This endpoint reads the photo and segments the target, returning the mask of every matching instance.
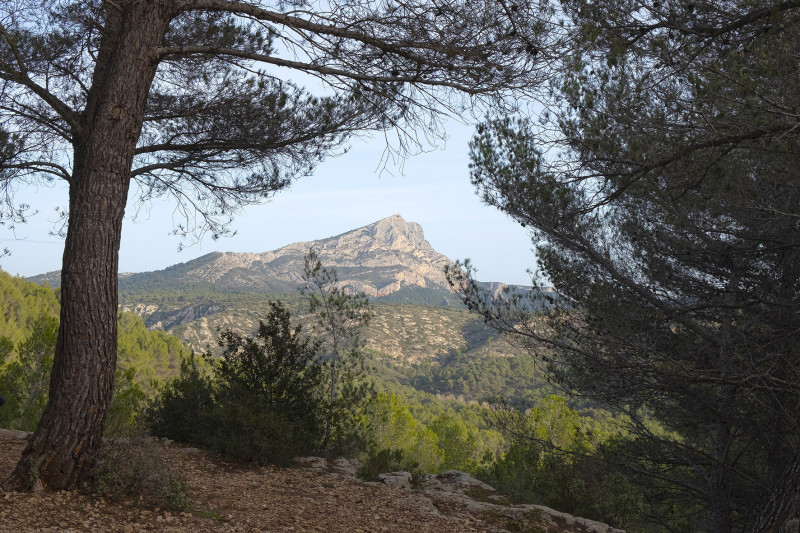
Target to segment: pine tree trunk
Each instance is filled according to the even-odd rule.
[[[331,379],[329,393],[329,405],[326,420],[326,425],[325,434],[323,439],[322,448],[325,449],[330,445],[332,429],[332,424],[334,413],[336,394],[336,358],[338,355],[334,354],[334,358],[331,362],[331,368],[330,373]]]
[[[800,533],[800,450],[799,450],[778,481],[772,490],[769,500],[760,515],[754,528],[752,529],[753,533]]]
[[[4,483],[4,487],[18,490],[36,488],[73,489],[86,477],[101,442],[105,418],[112,394],[117,352],[118,258],[122,224],[127,198],[134,152],[141,129],[147,95],[157,67],[152,50],[161,43],[169,18],[163,2],[152,0],[122,1],[106,4],[105,26],[91,90],[82,119],[82,130],[75,133],[73,171],[69,194],[69,216],[61,276],[61,313],[48,402],[38,426],[11,477]]]

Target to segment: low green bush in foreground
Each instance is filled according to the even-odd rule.
[[[150,407],[147,414],[148,425],[153,434],[178,441],[196,444],[234,458],[261,463],[288,464],[293,457],[314,451],[324,436],[322,381],[322,367],[315,363],[319,350],[319,343],[301,335],[301,326],[292,326],[289,311],[279,302],[272,302],[266,321],[261,323],[254,339],[228,331],[221,335],[220,344],[224,349],[221,357],[211,361],[211,374],[205,373],[193,357],[184,363],[179,377],[168,384]]]
[[[190,505],[186,482],[162,454],[155,443],[142,440],[126,442],[117,441],[105,443],[97,458],[89,479],[87,488],[97,494],[115,501],[131,501],[136,505],[147,507],[157,507],[173,511],[186,510]]]

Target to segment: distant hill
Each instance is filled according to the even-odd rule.
[[[155,272],[120,274],[120,308],[140,315],[149,330],[163,330],[176,336],[196,351],[214,350],[221,330],[229,329],[244,334],[252,334],[265,317],[271,299],[280,299],[291,309],[293,316],[302,322],[308,319],[306,307],[297,291],[306,253],[313,247],[324,265],[336,269],[341,284],[366,293],[374,303],[376,316],[363,334],[368,350],[374,357],[383,379],[438,394],[462,396],[480,401],[496,393],[527,402],[539,393],[542,383],[529,359],[512,357],[524,351],[487,326],[479,316],[468,311],[448,287],[443,270],[451,261],[427,243],[421,226],[396,215],[339,235],[314,241],[297,243],[269,252],[257,253],[213,253]],[[60,272],[55,272],[29,279],[57,286],[60,281]],[[497,294],[507,286],[501,283],[484,283],[490,294]]]

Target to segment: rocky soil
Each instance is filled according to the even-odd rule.
[[[150,452],[159,454],[186,479],[191,505],[187,511],[174,512],[137,505],[135,501],[112,501],[87,492],[50,492],[30,493],[0,492],[0,532],[165,532],[267,532],[290,531],[426,533],[481,531],[486,532],[562,532],[621,533],[603,524],[574,517],[540,506],[511,506],[490,487],[462,473],[453,471],[429,477],[411,486],[406,474],[384,476],[384,481],[367,483],[355,479],[353,465],[342,459],[304,458],[293,468],[261,467],[231,463],[196,449],[169,443],[150,444]],[[12,470],[29,434],[0,429],[0,479],[4,479]]]

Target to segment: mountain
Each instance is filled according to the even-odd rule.
[[[313,247],[324,265],[335,268],[341,283],[368,294],[374,304],[375,316],[363,334],[370,356],[383,379],[436,394],[459,395],[481,401],[494,394],[529,400],[539,392],[541,381],[536,375],[536,366],[515,357],[522,351],[485,324],[480,316],[470,312],[449,289],[442,269],[452,262],[427,243],[421,226],[395,215],[343,234],[315,241],[297,243],[272,251],[260,253],[213,253],[155,272],[120,274],[120,309],[140,315],[148,329],[160,329],[176,336],[197,352],[215,351],[220,331],[229,330],[250,336],[265,317],[271,300],[282,299],[298,322],[309,324],[307,304],[297,290],[307,251]],[[61,274],[54,272],[33,280],[58,285]],[[501,283],[485,283],[490,293],[499,293],[507,286]]]
[[[297,289],[308,249],[315,249],[323,266],[336,268],[340,284],[365,293],[377,304],[375,318],[367,333],[371,348],[406,361],[416,361],[449,356],[457,351],[479,355],[498,355],[509,351],[479,317],[468,312],[448,287],[443,268],[452,262],[428,243],[420,224],[405,221],[400,215],[394,215],[363,227],[335,236],[315,241],[295,243],[276,250],[260,253],[215,252],[158,271],[120,274],[120,307],[141,316],[149,329],[162,329],[176,335],[197,351],[215,343],[219,329],[230,329],[247,334],[256,330],[270,299],[281,298],[297,313],[303,314]],[[28,280],[59,285],[60,273],[54,272]],[[507,286],[500,283],[485,283],[486,288],[495,294]]]
[[[292,291],[299,285],[305,256],[311,248],[315,250],[324,266],[336,268],[341,284],[364,293],[374,299],[384,299],[388,301],[430,304],[455,303],[456,299],[449,290],[442,269],[452,261],[432,247],[425,239],[422,227],[417,223],[405,221],[400,215],[394,215],[369,225],[335,236],[320,240],[292,244],[276,250],[260,253],[213,252],[193,260],[153,272],[120,274],[120,292],[129,294],[155,291],[205,289],[226,293],[280,293]],[[28,279],[39,283],[46,281],[52,285],[59,285],[59,272],[54,272]]]

